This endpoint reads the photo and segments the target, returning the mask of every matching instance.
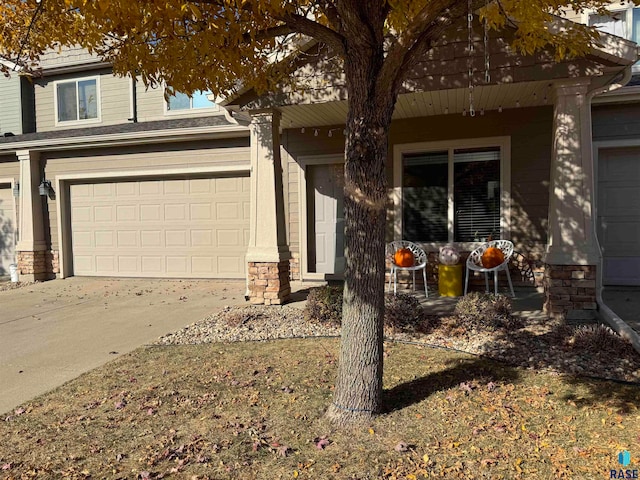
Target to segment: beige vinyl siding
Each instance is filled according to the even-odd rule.
[[[142,171],[160,174],[166,169],[217,166],[245,166],[249,168],[250,163],[249,138],[224,140],[219,142],[207,141],[158,145],[153,147],[134,147],[101,149],[99,153],[94,150],[76,150],[63,153],[54,152],[42,154],[42,159],[46,164],[46,177],[54,182],[56,175],[81,174],[105,172],[105,180],[113,172],[121,173],[129,171],[134,172]],[[48,199],[48,217],[52,249],[57,250],[59,246],[56,203],[55,199]]]
[[[79,73],[56,76],[38,80],[35,86],[36,123],[38,131],[63,130],[71,128],[81,128],[85,126],[95,126],[128,123],[131,116],[130,79],[123,77],[114,77],[110,70],[100,70],[94,72],[90,71]],[[56,125],[55,99],[55,82],[60,81],[87,78],[99,77],[100,121],[72,122],[64,124]]]
[[[20,171],[19,161],[15,155],[0,155],[0,178],[13,178],[14,180],[19,181]]]
[[[10,78],[3,77],[5,76],[0,74],[0,134],[10,132],[16,135],[22,134],[21,91],[20,77],[14,72]]]
[[[137,107],[138,121],[142,122],[163,119],[165,118],[163,87],[153,87],[145,88],[142,82],[138,80],[137,85]]]

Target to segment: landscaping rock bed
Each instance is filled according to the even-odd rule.
[[[578,374],[632,382],[640,382],[640,355],[629,344],[623,343],[614,351],[594,348],[585,349],[572,346],[569,341],[574,330],[560,322],[538,317],[521,319],[522,327],[514,330],[475,330],[467,331],[457,326],[454,317],[429,317],[431,326],[426,333],[386,331],[387,340],[400,341],[459,350],[471,354],[481,355],[522,367],[561,374]],[[339,336],[341,328],[304,320],[303,310],[287,305],[279,307],[265,306],[228,307],[176,332],[161,337],[156,344],[165,345],[194,344],[220,342],[259,341],[298,337]]]

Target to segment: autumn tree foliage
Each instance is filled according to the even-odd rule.
[[[381,410],[385,220],[387,189],[385,174],[389,128],[396,100],[409,69],[436,44],[444,32],[465,21],[470,13],[486,21],[491,30],[512,29],[515,49],[525,55],[546,48],[561,57],[585,54],[597,40],[597,33],[582,25],[558,24],[554,16],[569,8],[579,12],[589,7],[602,13],[610,2],[605,0],[198,0],[3,0],[0,4],[0,55],[28,69],[36,68],[39,54],[62,45],[80,45],[111,63],[117,75],[138,75],[148,86],[164,83],[184,93],[207,89],[220,96],[231,95],[244,85],[265,93],[294,78],[287,75],[290,67],[299,63],[298,46],[313,41],[323,45],[339,60],[348,95],[345,153],[345,244],[346,266],[340,363],[334,398],[327,415],[339,425],[367,418]]]

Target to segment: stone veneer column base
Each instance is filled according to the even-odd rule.
[[[277,305],[285,303],[289,298],[291,291],[289,280],[289,260],[278,262],[248,262],[249,299],[252,304]]]
[[[301,277],[300,272],[300,262],[299,253],[292,253],[292,257],[289,262],[290,274],[290,280],[300,280]]]
[[[57,273],[59,273],[59,266],[58,251],[17,251],[17,263],[19,276],[22,281],[45,280],[49,280],[55,278]]]
[[[597,309],[596,294],[596,265],[555,265],[545,264],[544,277],[543,283],[545,296],[544,312],[551,318],[565,318],[570,311],[593,311]]]

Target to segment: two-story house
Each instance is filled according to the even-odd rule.
[[[308,47],[312,62],[291,73],[307,87],[303,92],[284,88],[272,95],[258,95],[249,88],[215,106],[206,95],[165,97],[164,88],[146,89],[133,79],[113,77],[108,66],[74,49],[42,59],[42,77],[34,79],[35,132],[0,139],[0,182],[20,183],[17,200],[18,238],[15,257],[21,274],[42,277],[81,275],[216,278],[247,278],[249,295],[254,303],[280,303],[287,300],[290,278],[309,280],[339,274],[344,267],[341,171],[344,161],[344,128],[347,104],[340,78],[326,76],[327,52],[311,42]],[[596,309],[596,279],[602,268],[593,219],[595,197],[591,134],[591,100],[594,95],[621,87],[627,80],[638,57],[635,43],[608,34],[586,57],[557,62],[550,51],[524,57],[509,47],[511,33],[487,33],[476,19],[469,36],[467,23],[452,28],[413,71],[398,100],[390,135],[388,173],[390,206],[388,210],[389,238],[418,241],[433,252],[448,242],[467,252],[490,235],[513,240],[525,263],[544,276],[548,312],[562,314],[573,309]]]
[[[36,131],[0,139],[0,181],[12,179],[19,184],[17,262],[21,275],[42,278],[76,275],[206,277],[244,277],[246,248],[248,239],[249,167],[248,129],[228,122],[224,112],[203,93],[189,97],[179,93],[165,100],[164,88],[145,89],[135,80],[113,76],[110,67],[78,49],[49,54],[42,59],[42,75],[32,79]],[[29,111],[29,105],[23,102],[23,111]],[[21,79],[13,76],[7,84]]]

